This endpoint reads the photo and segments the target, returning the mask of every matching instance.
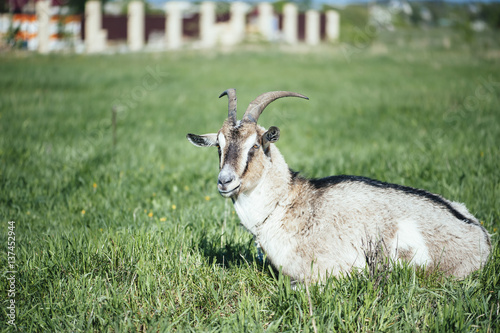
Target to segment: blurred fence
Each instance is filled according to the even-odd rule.
[[[25,14],[5,15],[0,18],[0,34],[10,34],[11,39],[21,43],[30,50],[37,50],[43,53],[66,48],[73,48],[90,53],[102,52],[119,45],[124,49],[135,51],[147,48],[168,49],[213,47],[217,45],[235,45],[248,40],[256,40],[272,42],[282,42],[291,44],[302,43],[306,45],[316,45],[323,41],[335,41],[339,39],[340,19],[336,11],[320,12],[313,10],[300,12],[295,4],[289,3],[285,5],[282,13],[277,13],[271,4],[267,3],[252,5],[241,2],[231,2],[227,11],[221,12],[217,10],[217,3],[205,2],[198,4],[187,2],[167,2],[164,15],[145,15],[144,10],[144,3],[139,1],[129,1],[127,14],[119,15],[102,14],[101,1],[90,0],[86,2],[85,14],[68,16],[52,15],[51,0],[41,0],[36,3],[36,14]]]

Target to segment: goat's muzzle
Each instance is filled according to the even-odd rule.
[[[239,178],[231,168],[225,165],[221,170],[218,177],[218,188],[219,192],[222,196],[227,198],[235,196],[239,191],[241,184]]]

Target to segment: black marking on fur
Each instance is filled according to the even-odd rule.
[[[230,143],[225,154],[224,163],[228,163],[233,166],[235,170],[237,170],[236,166],[237,166],[238,157],[240,153],[240,149],[239,149],[238,145]]]
[[[187,138],[195,144],[201,146],[205,146],[210,145],[210,142],[208,140],[201,136],[193,134],[187,134]]]
[[[280,135],[280,131],[278,127],[272,126],[264,135],[266,140],[271,143],[278,141]]]
[[[256,150],[253,146],[249,151],[248,154],[247,161],[243,172],[242,175],[243,177],[247,173],[249,165],[254,156],[257,149]]]
[[[450,212],[456,218],[468,224],[473,224],[478,225],[474,221],[466,217],[458,211],[441,197],[424,190],[414,188],[406,186],[383,182],[369,178],[360,176],[342,175],[334,176],[317,179],[308,179],[309,183],[316,189],[320,189],[346,182],[360,182],[373,187],[386,189],[390,189],[411,195],[418,196],[433,202],[441,206]],[[291,176],[294,177],[298,177],[297,172]]]

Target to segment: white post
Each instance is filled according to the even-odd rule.
[[[296,44],[298,39],[297,35],[298,23],[298,10],[296,5],[292,3],[287,3],[283,8],[283,33],[285,42],[292,44]]]
[[[273,16],[273,8],[271,4],[266,2],[267,3],[260,3],[258,6],[258,27],[259,31],[266,40],[270,41],[274,39],[273,22],[274,17]]]
[[[48,53],[50,50],[50,19],[51,15],[50,12],[51,0],[41,0],[36,3],[36,12],[38,24],[38,51],[41,53]]]
[[[248,5],[242,2],[232,2],[230,9],[230,31],[231,35],[229,44],[235,44],[239,43],[243,40],[245,35],[246,21],[246,13],[249,7]]]
[[[201,44],[205,47],[210,47],[215,46],[217,38],[216,33],[215,25],[216,21],[215,8],[215,3],[206,1],[201,3],[200,10],[200,30]]]
[[[144,7],[144,3],[141,1],[134,1],[129,2],[128,7],[127,34],[127,38],[128,46],[131,51],[136,51],[141,50],[144,46],[144,34],[145,26]]]
[[[306,20],[305,33],[305,40],[308,45],[318,45],[320,41],[320,17],[318,11],[314,10],[307,10],[305,20]]]
[[[0,14],[0,34],[6,34],[9,30],[10,25],[11,27],[11,18],[10,14]]]
[[[333,10],[330,10],[326,12],[326,35],[328,40],[333,41],[338,41],[340,36],[340,17],[339,13]]]
[[[87,1],[85,7],[85,44],[87,52],[90,53],[100,52],[104,51],[106,44],[107,35],[107,31],[101,29],[102,23],[101,2],[93,0],[91,1]]]
[[[182,44],[183,25],[182,27],[183,21],[182,12],[183,4],[180,2],[168,2],[166,6],[166,37],[167,47],[171,49],[179,49]]]

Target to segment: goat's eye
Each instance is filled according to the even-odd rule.
[[[259,144],[254,144],[252,148],[256,150],[260,147]]]

